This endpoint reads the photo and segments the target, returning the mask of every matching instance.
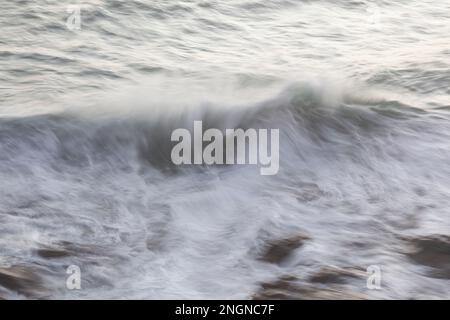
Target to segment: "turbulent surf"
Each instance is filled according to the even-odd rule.
[[[450,112],[450,47],[448,39],[449,1],[261,1],[80,1],[80,28],[68,28],[70,13],[61,1],[12,1],[2,4],[0,54],[0,298],[205,299],[293,298],[298,299],[449,298],[450,260]],[[204,128],[279,129],[279,169],[276,175],[262,176],[257,165],[175,165],[171,160],[171,133],[178,128],[192,128],[195,121],[202,121]],[[68,266],[80,267],[81,290],[67,289]],[[372,290],[368,284],[371,269],[381,271],[380,287]]]

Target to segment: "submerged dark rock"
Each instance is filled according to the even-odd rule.
[[[430,267],[434,269],[430,275],[437,278],[441,278],[450,279],[450,236],[442,235],[435,235],[419,238],[406,239],[412,247],[411,251],[407,253],[407,256],[415,262],[422,265]]]
[[[67,257],[73,255],[69,252],[64,250],[54,249],[40,249],[36,250],[36,252],[40,257],[50,259],[58,258],[62,258]]]
[[[278,240],[269,241],[266,246],[263,253],[259,258],[261,260],[266,262],[279,264],[286,260],[296,249],[300,248],[309,237],[304,235],[296,235],[291,237]]]
[[[96,244],[86,244],[78,243],[67,241],[59,241],[49,244],[41,244],[39,248],[34,251],[39,257],[47,259],[59,259],[67,257],[86,256],[91,256],[108,255],[109,252],[107,247],[100,246]]]
[[[358,278],[362,278],[366,276],[365,272],[361,270],[353,268],[325,267],[315,274],[311,276],[309,280],[314,283],[329,284],[340,284],[345,283],[351,278],[357,279]]]
[[[338,285],[331,287],[326,287],[315,285],[308,283],[304,283],[299,279],[293,276],[284,276],[275,281],[262,284],[260,289],[252,298],[255,300],[327,300],[331,299],[348,300],[358,300],[369,299],[364,293],[347,291],[349,289]]]
[[[19,266],[13,266],[6,268],[0,268],[0,286],[28,297],[37,297],[41,295],[45,288],[44,288],[42,279],[36,274],[35,270],[27,267]]]
[[[284,276],[272,282],[267,282],[262,284],[260,289],[253,297],[254,300],[263,300],[276,299],[281,300],[296,299],[304,293],[304,289],[296,284],[297,278],[293,276]]]

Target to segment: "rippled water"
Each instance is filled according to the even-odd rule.
[[[281,0],[179,1],[123,0],[43,1],[11,0],[0,6],[0,297],[9,298],[302,298],[450,298],[450,245],[450,1],[295,1]],[[280,172],[275,176],[263,176],[252,166],[184,167],[174,168],[170,160],[170,133],[177,127],[191,128],[193,120],[203,120],[209,128],[280,128]],[[70,264],[81,267],[82,290],[66,289],[66,269]],[[368,266],[381,267],[381,289],[369,290],[366,285]],[[80,30],[73,29],[67,18],[80,9]]]

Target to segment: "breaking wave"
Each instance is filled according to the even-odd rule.
[[[0,298],[134,298],[139,299],[356,298],[449,298],[449,280],[450,134],[448,87],[449,63],[448,25],[449,1],[260,1],[123,1],[81,0],[81,30],[68,29],[66,4],[56,0],[44,1],[3,1],[0,42],[6,46],[0,50]],[[174,166],[170,159],[172,130],[180,128],[192,129],[194,120],[202,120],[204,128],[280,129],[280,171],[274,176],[262,176],[256,165]],[[66,289],[67,266],[81,266],[82,290]],[[382,290],[367,290],[367,267],[382,268]]]

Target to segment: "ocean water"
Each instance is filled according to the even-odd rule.
[[[0,4],[0,297],[10,299],[38,298],[155,299],[167,298],[220,299],[267,297],[289,298],[442,299],[450,296],[450,1],[396,1],[192,0],[188,1],[126,0],[11,0]],[[261,176],[256,166],[174,166],[170,160],[170,133],[177,128],[191,128],[194,120],[202,120],[210,128],[280,128],[280,170],[276,176]],[[66,284],[70,264],[81,269],[81,290],[69,290]],[[380,271],[380,286],[372,291],[367,285],[370,266]]]

